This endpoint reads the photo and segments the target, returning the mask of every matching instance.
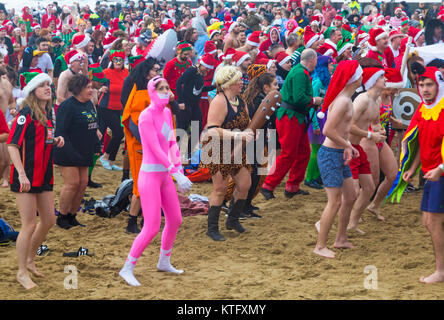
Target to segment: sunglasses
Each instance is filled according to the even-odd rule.
[[[122,62],[125,61],[121,58],[114,58],[113,61],[119,63],[117,62]]]

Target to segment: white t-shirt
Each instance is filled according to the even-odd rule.
[[[37,68],[39,68],[44,72],[46,72],[50,70],[53,70],[54,68],[52,60],[49,54],[48,53],[44,53],[43,55],[38,58],[38,61]]]

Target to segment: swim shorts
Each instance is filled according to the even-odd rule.
[[[338,149],[321,146],[318,152],[318,165],[321,176],[323,182],[325,187],[336,188],[342,188],[343,182],[346,179],[351,177],[352,175],[349,165],[344,165],[344,149]]]
[[[367,158],[367,155],[363,149],[360,145],[353,144],[352,146],[356,149],[357,149],[359,153],[359,157],[358,158],[354,158],[349,162],[350,167],[353,177],[353,179],[359,179],[359,175],[364,174],[371,174],[370,164]]]
[[[424,191],[421,204],[421,211],[425,212],[440,213],[444,213],[444,176],[441,176],[439,181],[431,181],[427,180],[424,186]]]

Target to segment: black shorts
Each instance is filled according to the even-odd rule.
[[[41,193],[47,191],[53,191],[53,184],[49,184],[51,183],[45,181],[43,185],[39,187],[31,187],[31,189],[26,193]],[[17,181],[13,181],[13,182],[10,186],[11,191],[14,192],[20,192],[20,183],[17,179]]]

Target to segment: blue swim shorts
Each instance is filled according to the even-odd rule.
[[[439,181],[431,181],[427,180],[424,186],[424,191],[421,204],[421,211],[425,212],[438,213],[444,213],[444,176],[441,176]]]
[[[321,146],[318,152],[318,165],[322,180],[325,187],[336,188],[342,188],[343,182],[346,179],[352,177],[352,173],[349,165],[344,165],[344,149],[338,149]]]

